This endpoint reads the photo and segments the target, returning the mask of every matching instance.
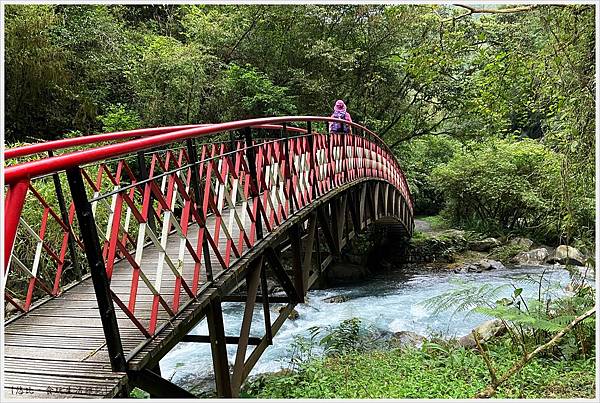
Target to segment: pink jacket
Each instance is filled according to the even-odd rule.
[[[352,120],[351,116],[349,112],[347,112],[345,103],[341,100],[338,100],[335,105],[334,108],[334,113],[330,116],[335,119],[335,112],[342,112],[346,113],[344,119],[350,122],[352,122]],[[329,125],[329,131],[332,132],[332,127],[334,123],[335,122],[330,122]],[[351,126],[349,129],[349,133],[351,133]]]

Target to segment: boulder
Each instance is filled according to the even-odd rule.
[[[474,241],[469,244],[469,248],[472,250],[482,252],[486,252],[493,248],[498,246],[501,244],[497,239],[490,237],[482,240]]]
[[[334,296],[323,299],[323,301],[330,303],[342,303],[347,301],[351,299],[348,296],[344,295],[337,295],[335,296]]]
[[[505,266],[500,262],[495,260],[489,259],[484,259],[475,264],[484,270],[494,270],[505,269]]]
[[[459,274],[470,272],[482,272],[483,270],[479,267],[473,264],[469,263],[465,263],[464,265],[458,266],[453,269],[454,273]]]
[[[511,239],[509,243],[512,245],[516,245],[521,247],[527,250],[533,245],[533,241],[527,238],[518,237],[514,237],[516,238]]]
[[[461,274],[467,272],[467,270],[465,266],[461,266],[454,268],[453,271],[456,274]]]
[[[470,264],[470,263],[464,266],[467,272],[478,272],[478,273],[482,272],[482,269],[478,266],[474,264]]]
[[[475,263],[467,263],[454,269],[453,271],[458,274],[468,272],[475,272],[480,273],[484,271],[500,269],[505,269],[505,266],[500,262],[495,260],[487,259],[483,259]]]
[[[297,310],[295,309],[291,309],[293,310],[289,313],[288,318],[291,320],[295,320],[299,318],[299,314]],[[278,314],[279,313],[281,313],[285,308],[285,306],[283,306],[277,309]]]
[[[540,265],[544,263],[549,256],[549,252],[547,248],[542,247],[525,252],[521,252],[511,258],[511,262],[516,264],[525,265]]]
[[[7,317],[20,312],[13,304],[7,302],[5,306],[5,316]],[[21,306],[23,306],[23,301],[17,298],[13,298],[14,302]]]
[[[584,283],[576,283],[570,282],[572,283],[567,284],[564,289],[566,292],[573,293],[577,292],[580,290],[585,289],[589,289],[592,287],[588,284]]]
[[[401,331],[399,332],[395,332],[391,338],[392,343],[399,347],[413,347],[417,348],[421,347],[423,343],[426,339],[425,337],[414,332],[408,331]]]
[[[474,329],[478,334],[478,338],[482,344],[486,342],[495,337],[501,336],[507,331],[506,327],[502,321],[498,319],[494,319],[485,322],[481,324]],[[463,347],[468,348],[476,348],[476,342],[471,331],[469,334],[462,337],[458,340],[458,344]]]
[[[549,263],[556,263],[573,265],[580,266],[584,266],[585,258],[583,254],[575,248],[567,245],[561,245],[556,248],[554,254],[546,261]]]

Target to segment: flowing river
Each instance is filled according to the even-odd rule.
[[[347,319],[356,317],[361,319],[362,323],[384,332],[412,331],[426,336],[432,334],[452,337],[466,335],[476,326],[489,318],[476,313],[446,311],[438,313],[423,302],[449,291],[470,285],[508,286],[498,298],[509,297],[512,292],[510,284],[523,288],[524,298],[538,298],[539,286],[530,279],[539,280],[542,273],[546,268],[542,283],[543,290],[547,290],[547,295],[555,297],[564,294],[564,288],[569,282],[569,274],[565,269],[537,266],[523,266],[519,267],[475,273],[455,274],[449,271],[438,272],[406,273],[399,269],[374,275],[365,281],[342,287],[310,291],[306,303],[297,305],[298,319],[286,321],[252,371],[251,375],[275,371],[289,367],[289,360],[292,354],[291,347],[295,336],[310,336],[310,328],[317,326],[322,327],[335,326]],[[209,343],[181,343],[160,361],[162,376],[188,388],[193,385],[208,385],[207,381],[212,378],[212,361]],[[239,335],[244,304],[224,303],[223,307],[226,335]],[[262,305],[257,304],[250,336],[262,336],[264,332]],[[192,334],[208,334],[205,319],[193,330]],[[349,300],[339,303],[331,303],[323,300],[333,296],[346,296]],[[234,361],[236,345],[228,345],[230,364]],[[273,321],[277,314],[274,310],[271,315]]]

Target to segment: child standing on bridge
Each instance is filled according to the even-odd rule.
[[[337,100],[334,109],[333,114],[330,116],[333,118],[342,119],[347,121],[352,122],[351,115],[347,112],[345,103],[341,100]],[[340,122],[329,122],[329,133],[346,134],[351,134],[351,126],[344,124]]]

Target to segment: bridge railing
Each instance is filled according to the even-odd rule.
[[[337,119],[315,117],[284,117],[259,119],[185,128],[80,151],[8,167],[5,171],[5,183],[8,187],[5,205],[5,300],[26,313],[37,294],[58,295],[66,266],[75,268],[76,260],[81,268],[69,278],[74,279],[89,271],[88,267],[101,267],[109,287],[109,297],[145,336],[151,336],[212,280],[216,272],[226,270],[261,238],[278,227],[292,214],[334,188],[362,178],[386,180],[397,188],[412,211],[408,187],[401,168],[386,145],[373,133],[358,124],[352,124],[355,133],[343,135],[312,131],[313,124],[326,124]],[[278,138],[255,139],[251,134],[257,128],[280,131]],[[66,191],[53,193],[47,188],[57,180]],[[28,224],[21,215],[25,208],[36,222]],[[158,256],[147,256],[146,245],[153,245]],[[26,293],[12,287],[27,284]],[[115,265],[126,275],[115,276]],[[299,123],[307,125],[305,129],[292,126]],[[214,224],[205,226],[208,219]]]
[[[197,124],[195,125],[186,125],[140,129],[83,136],[29,144],[5,150],[4,155],[5,160],[12,160],[11,165],[18,163],[55,156],[55,153],[64,153],[72,151],[77,151],[83,147],[91,145],[95,147],[101,144],[106,144],[145,137],[149,137],[173,132],[185,129],[209,126],[212,124]],[[281,128],[277,125],[266,125],[253,125],[252,128],[274,131]]]
[[[49,169],[48,173],[22,179],[12,184],[6,182],[5,206],[8,213],[5,219],[4,275],[5,300],[19,312],[27,312],[35,301],[45,296],[57,296],[69,283],[79,280],[89,272],[78,226],[73,224],[76,220],[74,206],[64,170],[60,171]],[[3,157],[12,165],[48,158],[82,149],[86,146],[96,148],[100,144],[107,144],[145,137],[149,137],[185,129],[210,126],[209,124],[200,124],[135,130],[71,138],[28,145],[6,150]],[[108,159],[102,163],[92,162],[83,167],[94,178],[90,183],[100,180],[101,184],[115,186],[114,177],[107,170],[107,166],[115,162]],[[264,131],[267,136],[280,132],[280,125],[252,125],[252,128]],[[136,171],[142,152],[138,152],[133,159],[127,158]],[[300,128],[290,128],[289,131],[302,132]],[[212,140],[208,137],[199,140],[204,142]],[[101,212],[98,221],[104,219]]]

